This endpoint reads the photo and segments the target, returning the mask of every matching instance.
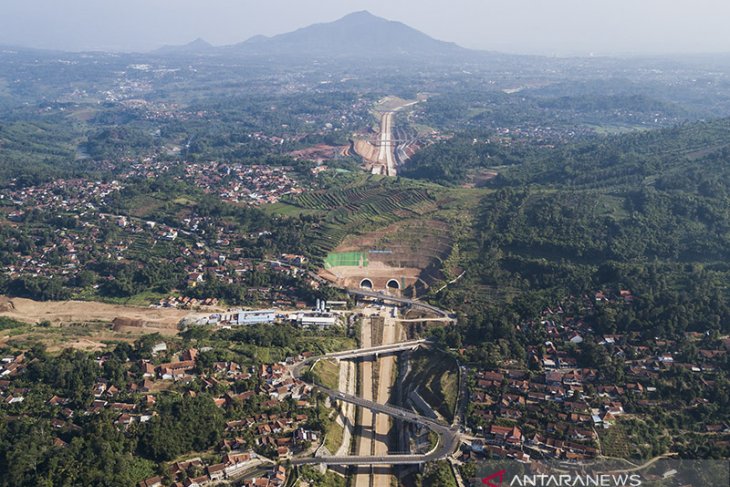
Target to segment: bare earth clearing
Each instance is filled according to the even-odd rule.
[[[24,322],[33,324],[45,320],[57,325],[77,323],[104,322],[110,323],[116,318],[124,318],[143,321],[148,325],[156,328],[176,330],[178,322],[191,312],[185,310],[148,308],[109,304],[94,302],[72,301],[53,301],[41,302],[23,298],[13,298],[11,301],[14,309],[0,313],[0,316],[6,316]]]
[[[33,325],[46,321],[52,325],[47,328],[37,326],[20,329],[18,334],[9,330],[0,335],[0,345],[10,341],[23,342],[43,342],[51,352],[66,348],[73,348],[87,350],[100,350],[106,347],[105,342],[132,341],[142,335],[154,333],[170,336],[178,333],[177,325],[182,318],[190,314],[190,311],[174,309],[158,309],[109,304],[94,302],[70,301],[58,301],[40,302],[22,298],[9,298],[2,296],[0,300],[0,315]]]

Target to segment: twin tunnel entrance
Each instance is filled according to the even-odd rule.
[[[385,285],[386,290],[400,290],[401,286],[400,282],[396,279],[391,279],[387,281],[386,286]],[[374,289],[374,285],[372,280],[368,278],[361,279],[360,286],[361,289],[372,290]]]

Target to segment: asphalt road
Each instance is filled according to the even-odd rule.
[[[438,442],[435,448],[424,454],[365,455],[363,450],[358,448],[358,455],[313,457],[292,459],[291,464],[296,465],[318,464],[331,465],[394,465],[417,464],[444,459],[456,450],[460,442],[459,427],[448,425],[443,422],[426,417],[409,410],[388,404],[380,404],[371,399],[372,392],[366,398],[327,388],[319,384],[311,384],[333,399],[356,405],[368,411],[367,416],[372,417],[371,413],[384,414],[403,421],[415,423],[429,429],[437,435]],[[293,366],[291,370],[293,376],[301,380],[305,371],[310,369],[316,361],[329,358],[361,352],[368,355],[417,346],[422,343],[427,343],[427,339],[378,347],[370,347],[368,341],[365,348],[341,352],[309,358]],[[452,318],[447,312],[431,305],[405,298],[401,298],[375,292],[349,289],[346,291],[353,295],[375,298],[426,309],[446,318]]]
[[[452,427],[440,421],[436,421],[403,408],[387,404],[380,404],[375,401],[355,396],[331,389],[318,384],[312,384],[322,392],[337,400],[353,404],[366,409],[371,412],[385,414],[397,419],[422,425],[438,435],[438,445],[431,451],[425,454],[388,455],[380,456],[365,455],[349,456],[337,456],[293,459],[291,464],[298,465],[314,464],[337,465],[376,465],[417,464],[446,458],[457,448],[460,440],[458,427]],[[301,375],[323,356],[310,358],[296,365],[292,370],[293,375],[301,380]]]
[[[371,410],[364,408],[359,416],[357,425],[359,432],[357,436],[356,455],[360,457],[372,456],[374,452],[373,444],[375,440],[374,422],[375,416]],[[360,397],[366,400],[370,400],[374,399],[373,376],[373,361],[366,360],[359,363],[360,373],[359,379]],[[366,349],[373,345],[372,318],[364,318],[361,334],[361,345]],[[371,487],[371,470],[362,466],[357,469],[354,478],[354,487]]]
[[[417,349],[420,345],[425,345],[431,343],[427,340],[423,339],[404,342],[365,348],[355,349],[332,353],[326,355],[319,358],[333,358],[342,360],[366,356],[384,354],[395,352]]]
[[[417,307],[431,311],[445,318],[451,318],[451,315],[447,312],[429,304],[417,301],[411,299],[392,296],[382,293],[372,291],[349,289],[347,289],[348,294],[358,296],[367,297],[404,304],[407,304],[413,307]]]
[[[393,371],[395,367],[395,357],[389,354],[377,358],[377,393],[373,399],[379,403],[384,404],[388,403],[392,398]],[[389,433],[392,422],[391,416],[376,414],[374,420],[374,427],[373,456],[380,457],[385,456],[391,451]],[[396,343],[398,339],[397,335],[400,330],[395,319],[386,311],[380,315],[385,315],[382,330],[381,344],[386,345]],[[373,470],[372,487],[391,487],[393,479],[391,469],[382,467]]]

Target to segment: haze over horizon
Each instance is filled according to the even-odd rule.
[[[205,3],[193,0],[129,0],[122,3],[87,0],[26,0],[3,6],[0,18],[0,44],[67,50],[149,51],[165,45],[180,45],[201,37],[214,45],[236,44],[256,35],[270,36],[288,32],[316,23],[333,21],[355,11],[366,10],[377,16],[402,22],[437,39],[454,42],[468,48],[516,53],[552,55],[670,54],[730,52],[730,34],[725,25],[730,15],[730,4],[717,0],[682,0],[670,2],[663,0],[514,0],[510,2],[491,0],[457,0],[448,7],[434,0],[390,2],[383,0],[319,0],[315,2],[276,0],[265,4],[246,0],[212,0]]]

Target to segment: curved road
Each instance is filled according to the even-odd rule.
[[[418,424],[424,426],[438,435],[438,444],[430,452],[423,454],[398,454],[379,456],[328,456],[292,459],[292,465],[322,464],[327,465],[375,465],[418,464],[443,459],[449,456],[459,446],[460,438],[458,427],[448,425],[444,423],[418,414],[403,408],[387,404],[382,404],[325,387],[319,384],[310,382],[310,384],[334,399],[366,408],[375,413],[385,414],[397,419]],[[296,364],[290,370],[294,377],[307,383],[302,377],[305,371],[310,369],[317,361],[330,358],[343,358],[341,354],[350,355],[356,352],[360,356],[370,355],[402,349],[402,347],[410,348],[428,343],[425,339],[388,346],[374,347],[352,351],[340,352],[309,358]]]
[[[350,289],[346,289],[347,293],[356,296],[367,297],[409,305],[413,307],[418,307],[435,313],[445,318],[453,319],[453,317],[447,312],[441,309],[423,302],[417,301],[411,299],[392,296],[382,293],[371,291]]]

